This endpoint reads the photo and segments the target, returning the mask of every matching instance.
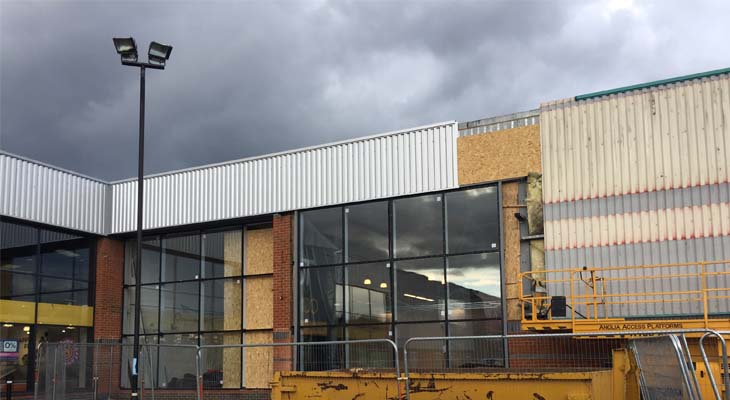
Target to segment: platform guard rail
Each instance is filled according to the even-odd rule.
[[[574,332],[586,332],[604,330],[621,330],[624,322],[630,322],[625,327],[635,327],[665,329],[700,328],[730,331],[730,260],[723,261],[604,267],[587,267],[567,269],[551,269],[523,272],[519,274],[518,289],[520,294],[522,327],[527,330],[570,330]]]

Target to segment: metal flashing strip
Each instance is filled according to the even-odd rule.
[[[600,91],[579,95],[574,97],[575,101],[579,101],[621,93],[677,83],[692,80],[712,77],[718,75],[730,73],[730,68],[723,68],[704,72],[681,76],[632,85],[625,86],[613,89]]]

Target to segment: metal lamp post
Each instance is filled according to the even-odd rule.
[[[145,107],[145,70],[149,68],[163,70],[172,50],[172,46],[164,45],[153,41],[149,45],[148,62],[139,62],[136,43],[132,37],[127,38],[114,38],[113,42],[117,52],[121,57],[122,65],[132,66],[140,68],[140,99],[139,134],[137,200],[137,243],[134,273],[135,277],[135,297],[133,355],[131,383],[132,397],[138,397],[138,371],[139,343],[141,303],[141,275],[142,253],[143,223],[143,184],[144,162],[144,129]]]

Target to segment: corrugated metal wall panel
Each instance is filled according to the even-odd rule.
[[[454,121],[424,127],[268,156],[149,177],[145,179],[145,229],[149,229],[258,215],[453,188],[457,186],[456,151],[457,126]],[[136,226],[136,180],[112,183],[113,209],[111,233],[132,232]]]
[[[105,223],[105,213],[107,198],[106,183],[31,160],[5,153],[0,153],[0,214],[11,217],[97,234],[104,234],[106,230]]]
[[[730,259],[730,184],[727,179],[730,165],[730,80],[727,74],[713,77],[607,96],[585,101],[563,100],[542,105],[540,116],[543,155],[546,265],[548,269],[594,266],[599,267]],[[625,315],[678,314],[698,311],[685,303],[668,303],[661,307],[652,304],[611,310]],[[677,282],[667,279],[656,283],[651,289],[662,290],[695,289],[699,282]],[[628,293],[637,289],[637,282],[628,280],[611,291]],[[691,267],[677,267],[677,273],[693,272]],[[730,282],[714,282],[728,288]],[[724,304],[721,311],[728,311],[730,306]]]

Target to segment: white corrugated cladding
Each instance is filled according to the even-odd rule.
[[[105,217],[108,184],[100,181],[6,153],[0,153],[0,214],[17,218],[101,235],[106,232]]]
[[[250,216],[453,188],[457,186],[456,150],[457,126],[455,122],[443,123],[322,146],[152,176],[145,179],[144,228],[150,229]],[[131,232],[136,226],[136,180],[112,183],[113,199],[111,233]]]
[[[579,101],[571,99],[542,104],[540,116],[544,178],[546,266],[553,269],[588,266],[614,266],[730,259],[730,80],[726,74]],[[632,292],[658,289],[647,285],[660,285],[665,290],[690,289],[700,283],[649,280],[638,283],[628,280],[623,287],[614,287],[612,291]],[[625,314],[692,312],[692,305],[675,303],[660,310],[652,305],[621,311]]]

